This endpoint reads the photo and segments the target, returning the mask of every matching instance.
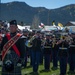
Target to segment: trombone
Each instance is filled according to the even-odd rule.
[[[37,37],[35,35],[33,36],[28,40],[25,42],[25,45],[30,48],[31,46],[32,48],[32,43],[31,45],[32,41]]]

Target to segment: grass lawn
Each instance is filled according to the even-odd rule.
[[[44,66],[42,65],[39,66],[38,74],[33,74],[32,67],[29,66],[29,63],[28,63],[26,68],[22,68],[22,75],[59,75],[60,71],[59,69],[59,65],[58,64],[58,69],[54,70],[52,68],[52,61],[50,65],[51,65],[51,70],[47,72],[44,71]],[[71,75],[75,75],[75,74],[69,74],[71,73],[68,74],[68,72],[69,66],[66,67],[68,68],[67,71],[66,75]],[[1,75],[1,66],[0,68],[0,75]]]
[[[58,69],[54,70],[52,68],[52,62],[51,64],[51,70],[49,72],[45,72],[44,70],[44,66],[42,65],[39,66],[39,68],[38,72],[39,74],[38,75],[54,75],[59,75],[60,71],[59,70],[59,66],[58,64]],[[27,68],[23,69],[25,68],[22,68],[22,75],[36,75],[38,74],[35,74],[32,73],[32,68],[31,66],[30,68],[28,63]],[[68,71],[69,67],[68,65],[67,69],[68,67],[66,75],[71,75],[75,75],[75,74],[69,74],[71,73],[68,74]]]

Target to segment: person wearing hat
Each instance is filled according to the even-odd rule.
[[[40,59],[40,63],[42,66],[43,62],[43,54],[44,48],[43,44],[41,44],[41,48]],[[44,39],[44,32],[41,31],[40,37],[42,42]]]
[[[44,67],[45,71],[50,71],[50,65],[51,57],[50,59],[51,55],[52,45],[52,34],[46,33],[46,35],[44,43]]]
[[[29,38],[28,40],[29,36],[28,38],[28,33],[29,33],[27,29],[23,29],[23,35],[26,37],[25,42],[26,50],[25,54],[24,61],[22,65],[22,67],[23,65],[25,69],[27,66],[27,62],[29,51],[29,47],[28,49],[27,45]]]
[[[4,28],[1,28],[1,32],[3,35],[7,34],[8,30]]]
[[[40,53],[40,64],[43,64],[43,51],[41,46],[40,50],[41,48]],[[37,35],[40,34],[39,36],[42,41],[41,35],[41,31],[40,30],[36,30],[36,32],[35,32]]]
[[[40,55],[41,49],[41,45],[40,32],[38,31],[36,31],[35,35],[31,38],[35,37],[34,38],[32,41],[32,61],[33,73],[38,73],[38,71],[40,60]]]
[[[69,54],[69,71],[72,75],[73,72],[74,75],[75,69],[75,32],[72,32],[71,35],[72,39],[70,41]]]
[[[58,44],[56,43],[60,40],[54,35],[53,34],[52,41],[52,53],[53,65],[52,69],[55,70],[58,68]]]
[[[22,37],[22,35],[18,33],[17,32],[17,27],[18,29],[17,25],[17,21],[16,20],[12,20],[11,22],[10,20],[10,25],[9,30],[10,28],[10,33],[8,33],[4,36],[1,44],[2,58],[3,65],[2,66],[2,73],[1,71],[2,74],[0,75],[21,75],[21,65],[23,61],[25,52],[25,48],[24,37]]]
[[[58,42],[58,53],[60,66],[60,75],[66,75],[67,68],[67,64],[68,60],[67,62],[68,57],[69,45],[69,43],[66,38],[67,38],[67,35],[62,33],[61,35],[62,37]]]

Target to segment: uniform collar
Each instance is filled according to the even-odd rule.
[[[17,33],[15,31],[14,33],[10,33],[11,37],[15,36]]]

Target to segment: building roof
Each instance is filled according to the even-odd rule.
[[[75,21],[70,21],[71,24],[75,25]]]
[[[75,26],[75,21],[70,21],[66,24],[64,25],[66,26]]]

